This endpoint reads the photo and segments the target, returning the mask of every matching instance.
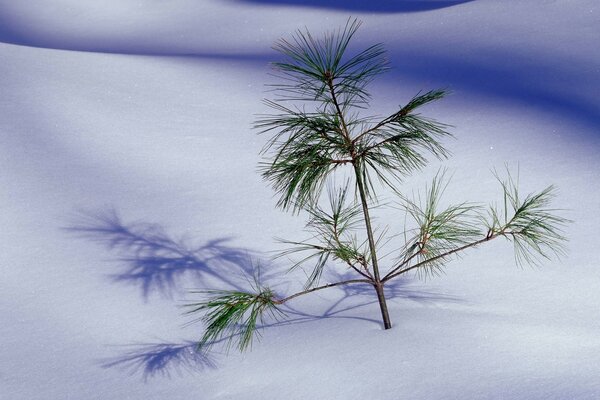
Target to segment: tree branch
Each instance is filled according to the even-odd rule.
[[[410,256],[406,256],[403,261],[390,271],[383,277],[382,281],[386,281],[393,274],[404,266],[408,264],[413,259],[420,254],[422,254],[422,251],[424,247],[421,245],[419,250],[411,255]]]
[[[403,266],[409,261],[412,257],[405,261],[395,268],[382,279],[382,282],[385,282],[409,271],[422,266],[426,264],[449,256],[455,253],[459,252],[486,242],[491,240],[497,237],[506,235],[504,233],[500,233],[496,234],[492,233],[488,233],[485,237],[481,239],[474,242],[469,243],[458,248],[451,250],[439,255],[422,261],[410,267],[404,269],[398,270]]]
[[[346,122],[335,93],[335,89],[333,83],[333,77],[331,71],[326,71],[325,76],[326,81],[332,98],[332,102],[340,119],[342,126],[342,134],[351,152],[352,156],[354,156],[354,148]]]
[[[406,139],[414,138],[418,138],[418,136],[416,135],[412,135],[405,133],[401,134],[398,134],[387,138],[379,142],[366,147],[365,148],[361,150],[359,154],[357,154],[357,158],[361,157],[368,152],[387,143],[395,141],[402,138],[408,138]]]
[[[351,159],[344,159],[340,160],[330,160],[329,163],[336,164],[346,164],[351,163],[354,161]]]
[[[365,271],[364,273],[360,270],[348,260],[345,260],[348,265],[354,270],[358,273],[366,278],[371,279],[373,279],[368,268],[367,267],[366,263],[362,263],[358,260],[360,264],[364,267]],[[339,247],[342,248],[342,244],[340,239],[338,230],[337,223],[334,223],[333,228],[333,235],[336,242]]]
[[[324,285],[310,289],[299,292],[279,300],[273,300],[273,303],[278,304],[282,304],[292,299],[306,294],[325,289],[329,288],[348,284],[361,283],[365,283],[372,284],[372,281],[365,279],[352,279],[354,280],[349,280],[332,283]]]
[[[356,144],[360,139],[370,133],[375,131],[392,122],[394,122],[394,119],[398,117],[399,116],[404,116],[408,113],[403,111],[405,109],[401,109],[400,111],[393,114],[384,119],[378,123],[374,126],[364,131],[355,138],[352,140],[352,144]]]
[[[306,246],[312,248],[321,252],[325,252],[332,253],[336,258],[342,259],[339,257],[335,256],[335,252],[335,248],[326,247],[309,243],[297,242],[286,242],[290,244]],[[366,273],[368,273],[363,272],[348,260],[342,260],[349,264],[347,265],[362,276],[368,279],[372,279],[372,277]],[[294,250],[284,253],[289,254]],[[305,260],[313,256],[310,256],[304,259]],[[341,246],[339,242],[337,243]],[[296,251],[301,251],[300,249]]]

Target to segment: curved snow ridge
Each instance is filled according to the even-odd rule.
[[[23,27],[28,24],[6,23],[0,14],[0,43],[44,49],[108,54],[167,57],[177,57],[227,59],[243,61],[255,61],[267,64],[271,57],[264,51],[257,51],[239,46],[232,46],[221,48],[213,46],[191,45],[186,41],[182,41],[159,39],[155,40],[150,36],[141,38],[134,35],[117,35],[107,32],[79,34],[79,32],[55,31],[48,35],[40,29],[27,31]],[[260,46],[263,50],[269,46]]]
[[[254,52],[244,49],[227,48],[223,49],[203,49],[198,46],[191,46],[177,42],[167,43],[156,42],[147,39],[138,40],[127,37],[115,37],[111,35],[82,37],[63,33],[58,33],[51,35],[46,35],[36,32],[25,33],[11,28],[11,24],[4,24],[0,15],[0,43],[44,49],[111,54],[149,56],[180,57],[232,59],[267,62],[269,56],[260,52]]]
[[[290,30],[290,20],[284,21],[281,17],[282,9],[288,9],[286,13],[301,22],[308,13],[311,19],[338,15],[348,19],[349,13],[396,14],[432,11],[476,1],[472,0],[406,0],[391,2],[384,0],[376,0],[367,2],[356,0],[333,0],[326,2],[310,0],[174,0],[166,2],[127,0],[107,0],[100,2],[68,0],[39,0],[35,7],[19,2],[0,0],[0,42],[41,48],[106,53],[165,56],[213,56],[217,54],[252,53],[270,46],[280,33]],[[257,5],[262,6],[262,12],[252,14],[244,11],[255,9]],[[281,28],[267,32],[265,26],[277,26]],[[325,16],[321,15],[323,10],[329,11]],[[243,47],[239,42],[243,38]]]
[[[255,52],[268,46],[273,41],[258,27],[264,25],[264,18],[234,21],[230,19],[231,8],[218,1],[204,0],[200,2],[192,0],[175,0],[167,2],[142,2],[131,0],[108,0],[101,2],[80,2],[73,0],[42,0],[34,7],[18,2],[0,1],[0,42],[17,45],[51,49],[105,53],[165,56],[208,56]],[[246,38],[245,44],[240,45],[240,37]],[[238,11],[243,7],[237,6]]]
[[[247,62],[257,62],[263,64],[267,64],[273,59],[272,55],[265,53],[232,52],[204,51],[197,50],[183,51],[177,51],[177,49],[156,47],[149,47],[130,45],[119,46],[109,42],[99,45],[83,43],[77,45],[57,44],[52,44],[48,45],[41,43],[22,41],[14,41],[4,40],[0,35],[0,44],[5,44],[50,50],[69,51],[85,53],[110,54],[128,56],[168,57],[177,58],[202,59],[229,60]]]

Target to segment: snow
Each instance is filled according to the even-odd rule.
[[[600,319],[600,257],[597,253],[600,122],[600,53],[597,43],[600,9],[595,0],[447,1],[438,0],[384,2],[272,0],[75,1],[68,0],[0,1],[0,184],[2,188],[0,250],[0,398],[13,399],[366,399],[600,399]],[[286,265],[267,262],[276,237],[302,239],[303,219],[274,210],[276,198],[255,170],[265,138],[250,130],[256,114],[264,112],[265,83],[272,81],[267,63],[277,57],[269,48],[275,40],[305,26],[315,32],[342,25],[351,14],[363,20],[354,48],[383,41],[395,69],[373,84],[374,107],[382,116],[419,91],[447,86],[454,95],[428,109],[426,113],[452,125],[456,139],[447,143],[454,156],[445,163],[437,162],[405,182],[407,192],[415,190],[443,164],[454,174],[446,199],[491,202],[499,197],[491,168],[519,167],[523,191],[535,191],[555,183],[561,191],[556,203],[573,222],[567,230],[569,255],[532,270],[515,268],[509,244],[490,243],[449,264],[445,275],[424,280],[409,277],[390,288],[393,329],[382,331],[375,297],[368,288],[333,289],[304,297],[290,304],[289,319],[264,327],[262,339],[246,354],[216,350],[205,357],[192,351],[202,326],[188,325],[180,307],[192,298],[188,290],[219,285],[246,285],[242,271],[259,262],[276,291],[289,294],[298,284],[297,277],[280,275]],[[378,215],[380,221],[402,221],[391,211]]]

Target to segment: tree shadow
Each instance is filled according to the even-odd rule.
[[[397,0],[393,1],[385,0],[368,1],[360,0],[232,0],[239,3],[247,3],[272,6],[290,6],[312,8],[318,8],[354,12],[389,13],[409,13],[429,11],[450,7],[474,1],[475,0]]]
[[[104,368],[119,368],[132,375],[141,374],[144,380],[157,377],[165,377],[170,378],[174,375],[182,375],[186,373],[196,373],[219,368],[215,357],[221,350],[228,351],[231,339],[236,337],[229,336],[210,343],[208,349],[197,349],[197,342],[191,341],[184,341],[180,343],[149,343],[120,346],[127,349],[119,355],[103,361],[101,365]],[[349,319],[363,321],[379,326],[382,322],[378,319],[359,316],[354,313],[357,309],[371,306],[377,303],[376,295],[372,287],[366,283],[337,288],[339,298],[326,307],[323,311],[315,313],[308,312],[287,304],[282,308],[288,318],[284,320],[272,321],[259,326],[258,330],[267,330],[279,327],[293,325],[309,323],[325,319]],[[458,297],[427,291],[410,289],[411,279],[398,279],[385,286],[389,302],[399,299],[406,299],[420,303],[437,304],[441,302],[460,303],[464,301]],[[339,279],[345,279],[343,275]]]
[[[246,291],[251,284],[248,277],[260,277],[266,283],[274,280],[272,271],[264,275],[252,261],[256,256],[256,252],[227,245],[228,239],[215,239],[194,247],[185,237],[175,238],[167,233],[160,225],[142,222],[125,223],[115,210],[93,213],[80,213],[75,223],[65,229],[83,238],[97,242],[118,253],[122,272],[110,275],[112,280],[139,288],[144,298],[155,292],[169,297],[192,285],[200,289],[214,288]],[[197,349],[194,341],[147,343],[124,345],[125,349],[121,354],[101,362],[103,368],[120,368],[132,374],[140,373],[145,380],[159,376],[170,377],[174,374],[191,373],[217,368],[214,349],[229,346],[231,337],[225,337],[211,344],[216,346],[209,351]],[[377,304],[376,294],[370,284],[355,284],[330,289],[334,297],[324,308],[316,312],[306,311],[303,307],[286,304],[281,308],[288,317],[283,320],[268,320],[258,329],[270,329],[280,326],[300,324],[326,319],[352,319],[380,325],[379,319],[359,315],[356,311]],[[411,279],[397,279],[388,283],[385,288],[388,301],[402,299],[433,304],[441,302],[462,302],[459,298],[412,287]],[[325,278],[332,282],[347,280],[354,277],[350,271],[339,272],[332,268]],[[195,317],[187,325],[201,320]]]
[[[82,237],[99,243],[119,254],[118,260],[123,270],[110,276],[114,282],[139,287],[142,295],[146,300],[152,293],[158,293],[169,298],[192,286],[202,288],[209,283],[213,284],[218,283],[222,288],[240,289],[243,282],[256,271],[253,264],[256,254],[246,249],[237,248],[226,244],[232,239],[224,238],[210,240],[201,245],[194,245],[184,238],[176,239],[167,234],[160,225],[147,223],[124,223],[115,210],[97,213],[81,213],[75,223],[65,229]]]
[[[64,229],[82,238],[96,242],[117,253],[121,271],[110,275],[113,282],[122,283],[139,288],[145,300],[154,293],[170,298],[177,294],[186,293],[188,287],[203,289],[217,286],[224,289],[244,290],[245,284],[258,268],[253,262],[257,255],[250,250],[234,247],[227,244],[230,239],[224,238],[210,240],[200,245],[193,245],[186,237],[176,238],[170,235],[158,224],[142,222],[124,222],[115,209],[105,211],[78,213],[72,224]],[[169,378],[175,374],[193,373],[217,368],[214,353],[197,350],[197,342],[187,340],[179,343],[167,342],[129,344],[116,347],[124,350],[118,355],[101,361],[102,368],[119,368],[131,374],[141,374],[144,380],[160,376]]]
[[[119,368],[133,375],[141,373],[145,381],[151,378],[160,376],[170,378],[175,374],[182,376],[185,373],[194,373],[217,368],[214,355],[197,349],[197,343],[191,341],[187,341],[180,343],[150,343],[121,346],[129,348],[118,356],[103,361],[100,365],[104,368]]]

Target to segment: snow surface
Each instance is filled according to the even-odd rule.
[[[600,112],[600,7],[597,0],[344,1],[256,0],[58,0],[0,1],[0,183],[2,190],[0,205],[0,399],[600,399],[600,261],[598,240]],[[424,281],[410,277],[389,288],[393,330],[382,331],[374,295],[366,288],[337,289],[306,296],[291,304],[289,321],[268,325],[250,353],[193,353],[202,326],[187,325],[180,306],[192,298],[188,289],[245,285],[243,274],[257,259],[266,264],[276,236],[301,240],[303,219],[275,210],[273,193],[255,172],[264,138],[251,131],[254,115],[262,112],[273,41],[305,26],[316,33],[343,24],[350,15],[364,20],[354,48],[383,41],[394,69],[373,85],[377,113],[384,115],[419,91],[447,86],[454,95],[427,110],[427,114],[455,126],[456,140],[446,143],[455,156],[406,181],[407,192],[419,187],[443,164],[454,174],[446,199],[491,202],[500,195],[490,169],[519,166],[523,191],[536,191],[554,183],[561,189],[556,203],[574,223],[568,228],[569,256],[536,269],[518,269],[508,243],[490,243],[449,264],[445,275]],[[263,269],[278,292],[288,293],[299,284],[294,276],[277,275],[287,267],[280,262]],[[393,210],[378,217],[392,225],[403,221]]]

